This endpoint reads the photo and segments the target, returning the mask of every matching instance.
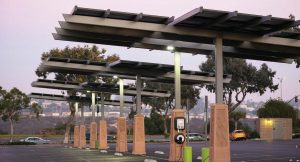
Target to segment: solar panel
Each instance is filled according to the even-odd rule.
[[[85,16],[98,17],[107,18],[124,20],[137,21],[150,23],[163,24],[167,24],[173,21],[174,17],[159,16],[146,14],[140,13],[136,13],[124,12],[107,10],[96,9],[84,8],[75,6],[74,11],[73,9],[72,15],[78,15]]]
[[[160,72],[170,72],[174,71],[174,69],[173,65],[160,64],[152,63],[140,62],[124,60],[119,60],[112,63],[108,64],[109,67],[114,68],[129,68],[142,70],[146,70],[155,71],[153,70]]]
[[[174,20],[170,25],[178,26],[182,26],[200,29],[207,29],[212,30],[233,32],[254,34],[257,35],[262,35],[271,33],[292,27],[300,24],[300,22],[292,20],[292,19],[272,17],[270,15],[266,16],[257,15],[234,12],[205,9],[202,7],[193,10]]]

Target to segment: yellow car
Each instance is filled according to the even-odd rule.
[[[231,140],[235,141],[240,140],[246,140],[247,137],[245,131],[241,130],[234,130],[231,134],[230,136]]]

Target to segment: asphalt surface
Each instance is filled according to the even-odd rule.
[[[108,153],[102,153],[98,150],[94,150],[71,148],[65,146],[50,144],[27,146],[10,146],[0,145],[0,161],[3,162],[115,162],[142,162],[146,159],[154,159],[160,162],[164,162],[168,160],[169,143],[147,143],[147,156],[134,156],[129,153],[124,154],[124,156],[114,156],[114,150],[115,144],[110,144],[110,148],[108,149]],[[300,149],[296,149],[295,145],[300,143],[300,140],[284,141],[275,141],[271,142],[246,140],[248,141],[239,141],[231,143],[231,156],[232,162],[291,162],[289,161],[300,162]],[[205,142],[190,143],[193,149],[193,161],[202,161],[196,158],[201,155],[201,148],[205,146]],[[155,154],[154,151],[161,151],[166,154]],[[132,148],[129,143],[128,148],[130,152]]]

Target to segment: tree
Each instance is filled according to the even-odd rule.
[[[39,116],[43,111],[42,107],[38,104],[39,103],[34,102],[31,104],[31,108],[32,112],[36,115],[36,118],[39,118]]]
[[[59,49],[57,48],[53,49],[48,52],[44,52],[42,55],[41,59],[42,61],[49,57],[59,57],[66,58],[81,59],[95,61],[99,61],[112,62],[118,60],[119,60],[119,56],[115,54],[111,55],[109,55],[105,57],[106,50],[104,49],[99,50],[97,46],[94,45],[90,47],[86,45],[87,46],[81,47],[79,46],[71,48],[67,46],[63,49]],[[117,81],[110,77],[102,77],[73,74],[59,73],[55,73],[55,78],[56,80],[65,81],[77,82],[81,83],[86,82],[96,82],[117,83],[115,82]],[[75,102],[69,102],[70,115],[67,121],[66,122],[66,129],[65,134],[64,143],[68,143],[70,128],[70,127],[74,120],[75,116]],[[37,76],[46,78],[49,74],[50,73],[38,71],[38,69],[37,68],[36,73]],[[70,96],[76,95],[77,91],[70,90],[66,92]]]
[[[297,123],[298,113],[292,106],[282,100],[270,99],[260,108],[258,109],[257,114],[259,118],[292,118],[293,124],[293,128],[297,127]]]
[[[171,110],[175,108],[174,101],[175,97],[175,93],[174,84],[157,83],[153,82],[146,82],[146,84],[145,88],[154,89],[165,90],[170,91],[171,95],[170,97],[166,98],[155,98],[157,97],[151,98],[143,98],[143,103],[150,105],[152,108],[152,112],[157,112],[163,116],[163,124],[164,134],[167,135],[168,133],[167,121],[169,117],[169,110]],[[188,100],[189,98],[190,109],[194,107],[197,103],[198,98],[199,100],[200,91],[199,87],[183,85],[182,87],[181,85],[181,101],[182,105],[186,105],[187,98]]]
[[[3,110],[5,106],[4,107],[4,102],[3,102],[5,94],[7,93],[0,85],[0,116],[1,118],[3,114]]]
[[[243,118],[246,118],[246,113],[241,111],[234,111],[230,113],[230,119],[232,119],[235,123],[235,130],[237,130],[238,125],[238,121]]]
[[[13,88],[8,92],[6,92],[2,90],[2,96],[0,102],[1,116],[3,121],[9,121],[10,123],[10,141],[11,143],[13,139],[14,129],[14,123],[19,120],[20,116],[22,110],[28,108],[28,103],[29,105],[30,100],[27,96],[27,95],[22,92],[18,89],[17,88]]]
[[[231,82],[227,84],[224,84],[224,88],[223,95],[225,102],[229,108],[229,112],[234,111],[244,100],[247,94],[258,93],[261,95],[265,93],[268,88],[272,92],[278,89],[278,85],[274,85],[273,81],[274,75],[275,77],[276,72],[271,70],[265,63],[261,65],[260,70],[251,64],[247,63],[244,59],[232,58],[226,58],[225,56],[224,61],[224,71],[223,69],[224,74],[231,74],[232,78]],[[208,56],[206,62],[199,66],[201,71],[206,72],[215,72],[215,64],[213,56]],[[206,89],[211,92],[215,92],[215,85],[205,85]],[[235,100],[235,104],[233,100]]]

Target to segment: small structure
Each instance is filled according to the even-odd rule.
[[[259,125],[258,130],[260,134],[260,138],[263,140],[291,140],[292,138],[292,119],[290,118],[260,118],[258,124]]]

